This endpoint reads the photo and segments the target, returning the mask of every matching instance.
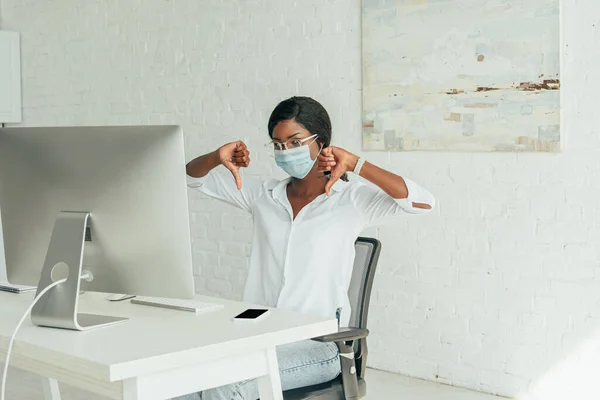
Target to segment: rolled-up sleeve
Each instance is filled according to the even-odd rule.
[[[424,214],[430,212],[435,206],[435,198],[430,192],[409,179],[403,178],[408,190],[408,197],[403,199],[395,199],[373,184],[358,183],[355,187],[353,195],[353,201],[356,207],[366,220],[366,225],[371,225],[382,224],[396,216],[408,214]],[[430,209],[415,207],[414,203],[430,205]]]
[[[238,191],[233,175],[226,168],[219,166],[209,172],[206,176],[199,178],[192,177],[187,174],[187,187],[198,190],[202,193],[210,197],[224,202],[248,212],[252,213],[252,203],[260,196],[264,182],[252,178],[242,177],[242,189]]]

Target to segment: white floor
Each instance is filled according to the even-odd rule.
[[[478,400],[499,400],[501,398],[466,390],[452,387],[373,370],[368,370],[368,377],[369,393],[366,400]],[[7,400],[34,400],[43,399],[40,382],[35,375],[12,369],[9,372],[9,383],[7,387]],[[106,400],[105,398],[64,386],[61,388],[62,400]]]
[[[471,400],[502,400],[502,398],[464,389],[458,388],[384,372],[372,370],[368,370],[366,377],[368,384],[368,391],[367,400]]]

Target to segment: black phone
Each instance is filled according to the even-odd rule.
[[[235,321],[256,321],[264,317],[268,314],[269,310],[267,309],[248,309],[236,316],[234,318]]]

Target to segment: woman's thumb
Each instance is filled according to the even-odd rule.
[[[231,169],[231,171],[234,177],[236,184],[237,189],[240,190],[242,189],[242,179],[238,167],[235,167]]]

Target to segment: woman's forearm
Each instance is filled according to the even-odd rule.
[[[206,176],[210,171],[220,165],[221,163],[218,151],[217,149],[216,151],[200,156],[189,162],[186,166],[186,171],[187,175],[192,177],[199,178]]]
[[[409,194],[405,179],[400,176],[381,168],[367,162],[366,161],[360,171],[360,175],[367,180],[376,185],[394,199],[403,199],[408,198]],[[416,208],[426,209],[430,209],[433,207],[429,204],[413,201],[412,206]]]
[[[368,162],[365,162],[360,172],[360,176],[364,178],[377,186],[394,199],[404,199],[408,197],[408,189],[404,180],[402,177],[379,167]]]

